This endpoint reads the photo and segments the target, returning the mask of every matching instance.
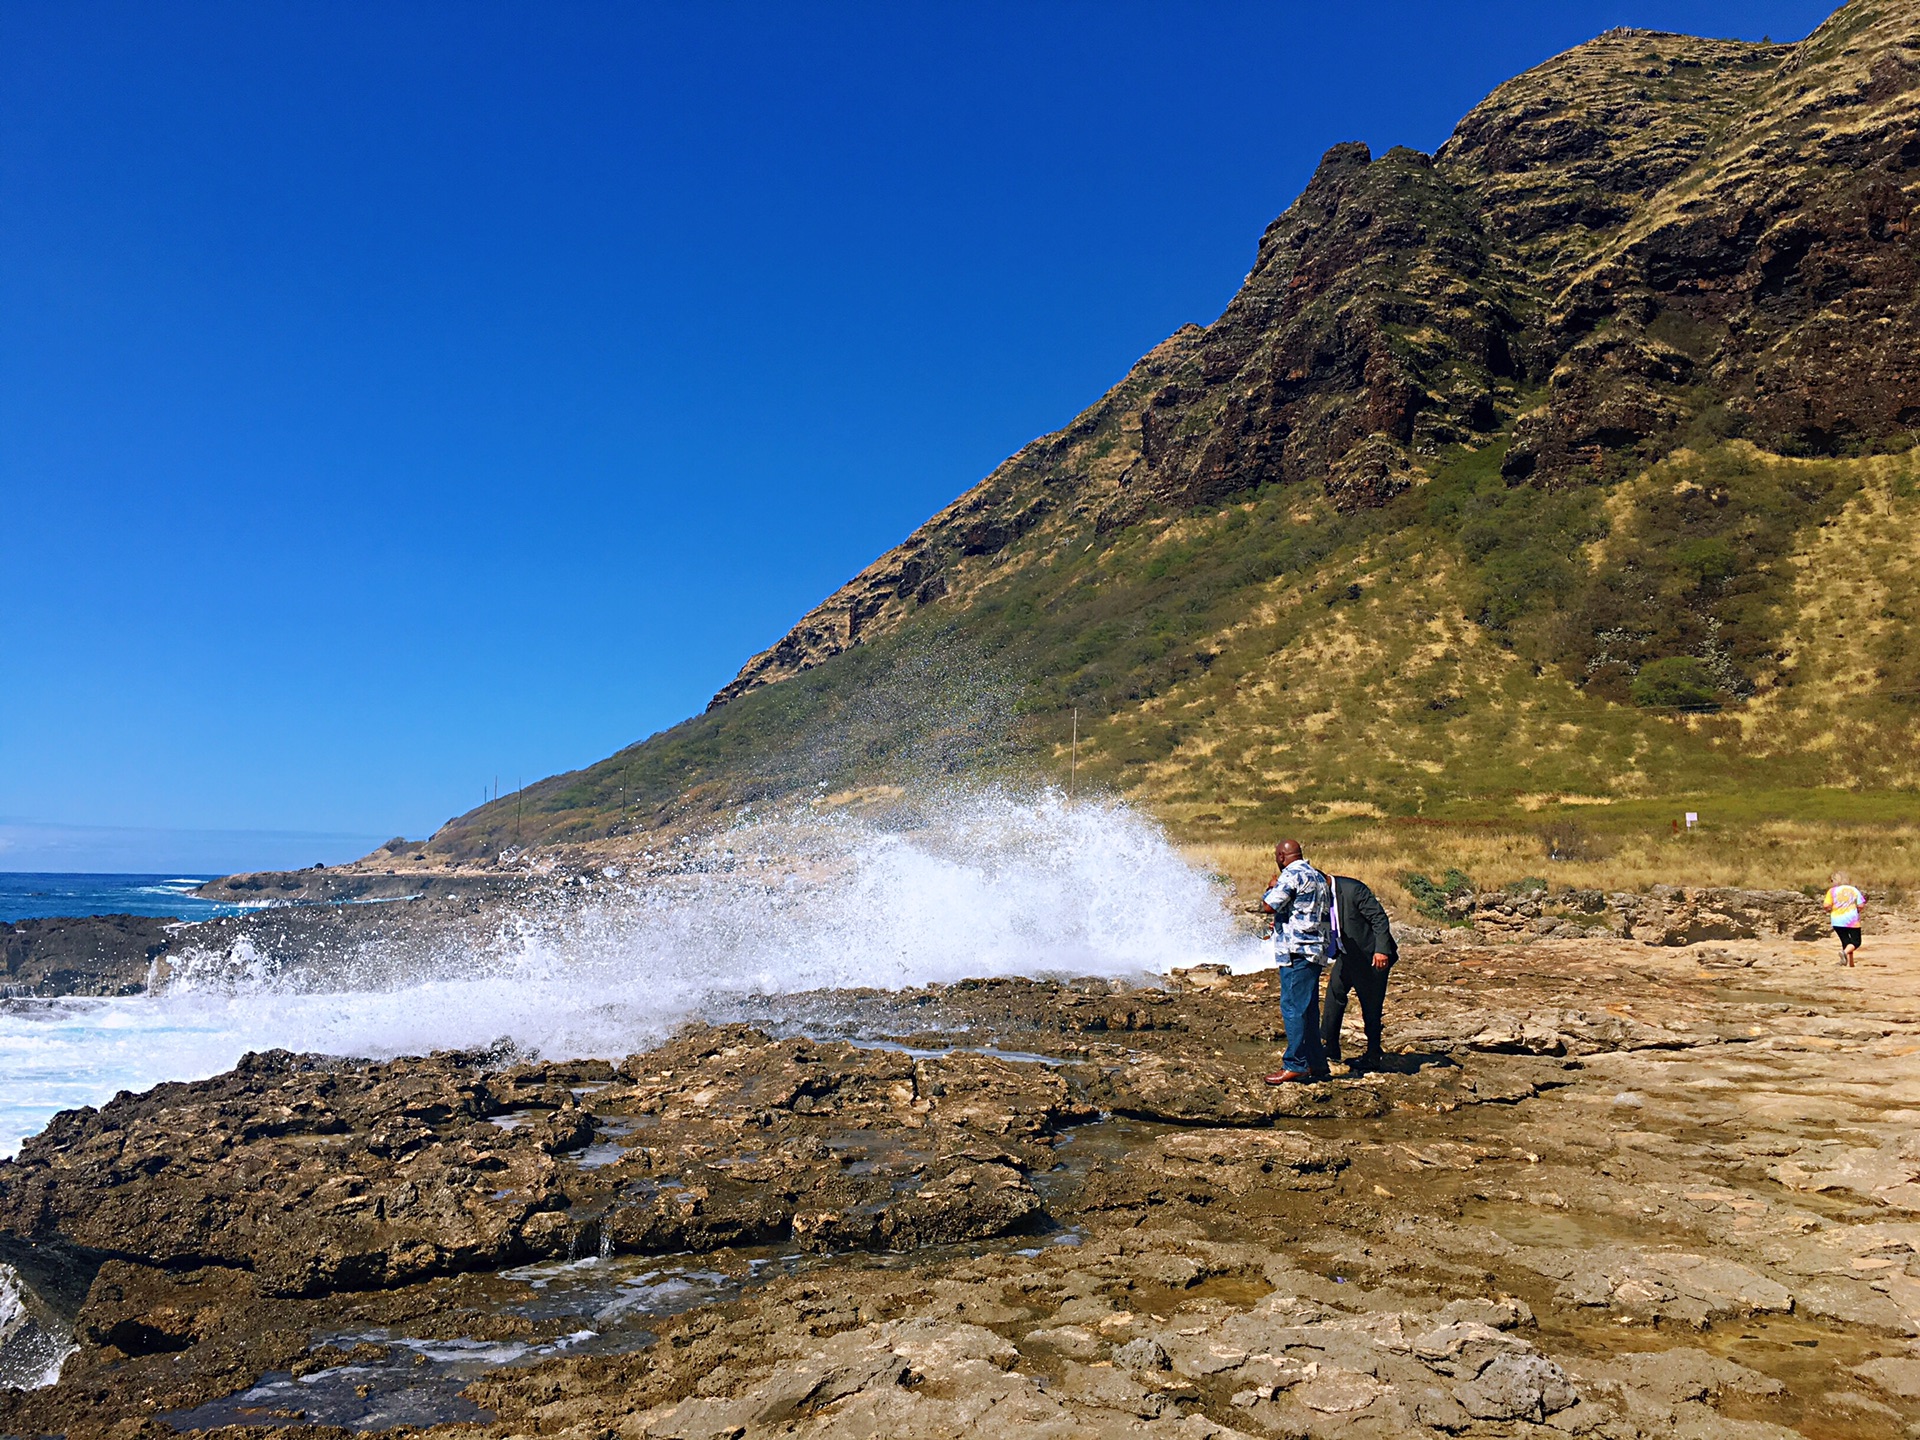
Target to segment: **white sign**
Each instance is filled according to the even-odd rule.
[[[1697,824],[1699,817],[1697,812],[1686,812],[1685,817],[1686,828],[1691,829]]]

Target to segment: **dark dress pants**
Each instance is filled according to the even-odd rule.
[[[1336,1062],[1342,1058],[1340,1031],[1345,1015],[1350,991],[1358,997],[1369,1054],[1379,1053],[1382,1047],[1384,998],[1391,969],[1381,970],[1374,968],[1371,956],[1351,956],[1343,953],[1336,960],[1329,973],[1325,995],[1321,1008],[1322,1044],[1329,1060]]]

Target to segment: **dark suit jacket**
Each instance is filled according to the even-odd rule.
[[[1370,965],[1374,954],[1384,954],[1397,962],[1398,954],[1388,915],[1370,888],[1356,878],[1331,875],[1337,908],[1342,957]]]

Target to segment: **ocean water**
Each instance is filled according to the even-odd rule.
[[[245,1051],[274,1048],[373,1057],[488,1045],[502,1039],[549,1058],[624,1055],[658,1042],[686,1019],[725,1015],[743,999],[831,987],[901,988],[972,977],[1072,975],[1143,977],[1197,962],[1259,964],[1259,945],[1235,931],[1220,882],[1190,866],[1153,822],[1120,804],[1071,804],[1057,793],[970,792],[935,795],[882,821],[806,811],[758,818],[655,859],[673,873],[640,878],[608,873],[579,905],[508,915],[487,943],[367,951],[345,968],[277,970],[246,949],[186,955],[162,992],[118,999],[0,1001],[0,1155],[10,1155],[56,1111],[169,1080],[199,1079],[230,1067]]]
[[[190,892],[211,878],[167,875],[18,873],[0,872],[0,921],[113,914],[125,914],[195,920],[235,912],[240,908],[194,897]]]

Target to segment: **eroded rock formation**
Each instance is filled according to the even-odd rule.
[[[0,1433],[132,1436],[228,1426],[484,1425],[488,1434],[614,1433],[638,1437],[1132,1435],[1763,1437],[1837,1432],[1896,1440],[1919,1416],[1913,1347],[1920,1334],[1920,1156],[1904,1118],[1919,1099],[1920,1003],[1909,937],[1880,935],[1877,971],[1836,971],[1826,948],[1771,935],[1734,950],[1594,939],[1495,947],[1410,947],[1391,994],[1391,1063],[1383,1072],[1278,1092],[1260,1083],[1279,1033],[1271,976],[1195,971],[1161,988],[1009,981],[768,1000],[764,1023],[703,1026],[626,1059],[547,1063],[501,1051],[377,1063],[258,1055],[228,1074],[65,1115],[0,1170],[0,1271],[59,1348],[74,1345],[54,1385],[0,1392]]]

